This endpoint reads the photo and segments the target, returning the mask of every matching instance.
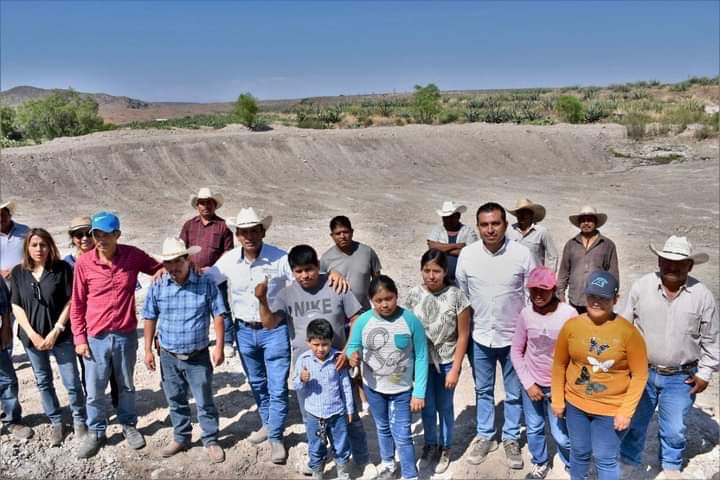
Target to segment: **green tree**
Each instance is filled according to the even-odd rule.
[[[83,97],[73,90],[55,92],[42,99],[30,100],[17,107],[17,124],[24,136],[39,141],[64,136],[73,136],[82,135],[103,129],[105,126],[103,120],[98,114],[98,103],[90,97]]]
[[[556,105],[556,110],[563,120],[569,123],[581,123],[585,118],[584,108],[580,100],[576,96],[565,95],[558,98]]]
[[[235,114],[239,119],[242,124],[249,128],[255,130],[258,126],[258,120],[257,115],[259,110],[256,99],[249,93],[242,93],[238,98],[235,105]]]
[[[425,86],[417,85],[414,86],[415,92],[413,98],[414,107],[416,119],[420,123],[432,123],[435,118],[441,110],[440,102],[441,98],[439,89],[434,83],[430,83]]]
[[[5,138],[10,138],[15,132],[15,111],[13,108],[6,106],[0,106],[0,137]]]

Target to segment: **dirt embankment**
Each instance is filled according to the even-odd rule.
[[[693,270],[718,298],[719,194],[718,142],[675,137],[653,145],[628,143],[621,127],[613,125],[537,126],[472,124],[466,125],[393,127],[358,130],[307,131],[281,127],[257,134],[235,126],[216,131],[151,131],[121,130],[53,141],[39,146],[3,150],[0,165],[0,196],[18,200],[17,221],[47,227],[64,244],[67,221],[78,214],[107,209],[120,213],[124,241],[157,253],[164,237],[178,233],[182,221],[192,215],[187,197],[201,186],[209,186],[225,194],[226,203],[219,213],[228,218],[247,205],[275,217],[266,241],[286,248],[306,242],[322,251],[331,245],[327,223],[333,215],[346,214],[353,220],[357,239],[376,248],[386,272],[397,280],[402,293],[419,282],[419,262],[429,230],[440,221],[434,211],[448,198],[467,204],[466,222],[473,223],[473,211],[482,203],[492,200],[511,207],[519,196],[526,196],[548,207],[547,224],[559,249],[576,232],[566,218],[585,204],[592,204],[610,215],[603,232],[618,244],[623,296],[634,279],[656,267],[656,257],[646,248],[649,241],[660,244],[672,233],[688,235],[698,248],[711,254],[711,261]],[[24,412],[38,431],[38,438],[23,444],[3,435],[0,450],[0,476],[105,478],[126,475],[172,477],[248,477],[281,478],[292,475],[302,450],[302,430],[296,410],[292,410],[288,437],[290,464],[285,467],[269,466],[267,447],[255,448],[244,439],[259,425],[250,393],[237,359],[216,371],[215,390],[221,417],[222,443],[228,451],[228,461],[219,467],[207,468],[200,448],[169,461],[159,459],[156,452],[169,438],[170,426],[158,376],[146,371],[140,354],[135,378],[141,419],[150,447],[138,454],[123,447],[116,424],[111,427],[111,445],[96,459],[82,463],[73,459],[74,440],[55,450],[45,444],[49,428],[45,422],[32,375],[21,347],[16,343],[16,358]],[[457,425],[452,478],[521,478],[526,473],[507,470],[502,451],[477,468],[464,462],[463,456],[474,432],[473,382],[465,369],[455,399]],[[691,412],[687,471],[695,478],[710,478],[718,468],[717,380]],[[649,479],[657,475],[656,423],[652,424],[646,456]],[[372,419],[365,417],[374,461],[378,459]],[[422,443],[419,417],[415,420],[416,446]],[[56,380],[61,401],[67,404],[64,390]]]

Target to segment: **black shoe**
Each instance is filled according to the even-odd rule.
[[[89,434],[84,437],[82,442],[78,450],[77,457],[80,459],[85,459],[90,458],[97,454],[100,449],[105,443],[106,439],[104,435],[100,437],[97,436],[95,432],[89,432]]]
[[[132,449],[138,450],[144,448],[146,444],[145,440],[142,434],[137,430],[135,426],[129,425],[123,425],[122,430],[128,444]]]

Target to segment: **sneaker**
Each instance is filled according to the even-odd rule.
[[[491,439],[485,439],[477,436],[473,441],[470,452],[467,458],[468,463],[475,465],[480,464],[486,460],[488,454],[498,448],[498,445],[496,441]]]
[[[377,469],[377,475],[374,480],[391,480],[395,478],[397,468],[395,463],[393,460],[392,464],[381,462],[380,466]]]
[[[657,478],[659,479],[672,480],[682,480],[685,478],[682,474],[680,470],[663,470]]]
[[[187,445],[180,443],[173,439],[168,445],[161,450],[161,456],[164,458],[168,458],[173,456],[187,449]]]
[[[286,450],[283,441],[270,441],[271,451],[271,459],[272,463],[277,464],[284,464],[286,460]]]
[[[266,426],[262,426],[258,431],[253,432],[248,436],[247,440],[251,443],[257,445],[262,443],[267,440],[268,434]]]
[[[298,472],[304,476],[311,476],[313,475],[313,471],[309,466],[307,459],[304,455],[303,457],[298,463]]]
[[[312,471],[311,475],[313,480],[324,480],[324,473],[322,470],[318,470],[316,471]]]
[[[223,348],[223,350],[224,356],[226,360],[232,358],[236,355],[236,350],[233,344],[225,344]]]
[[[530,472],[526,475],[525,479],[543,479],[547,476],[551,469],[549,463],[546,463],[541,465],[533,464]]]
[[[450,463],[450,459],[449,455],[451,450],[444,448],[439,448],[439,457],[435,469],[434,474],[442,474],[446,472],[448,468]]]
[[[86,435],[88,431],[87,427],[85,423],[79,423],[79,422],[73,424],[73,429],[75,438],[82,438]]]
[[[57,424],[52,424],[51,428],[50,443],[53,447],[59,446],[62,444],[64,436],[63,433],[63,426],[61,422]]]
[[[425,444],[422,449],[420,460],[418,465],[418,469],[423,470],[425,469],[432,463],[437,459],[438,450],[436,445],[431,445]]]
[[[219,444],[215,443],[211,443],[204,448],[208,454],[211,463],[217,464],[218,463],[222,463],[225,459],[225,452]]]
[[[77,457],[80,459],[86,459],[92,457],[97,454],[100,449],[105,443],[106,439],[104,435],[99,437],[93,433],[85,436],[78,450]]]
[[[520,447],[518,442],[514,440],[503,441],[503,444],[507,460],[508,466],[512,469],[522,469],[524,465]]]
[[[346,463],[347,464],[336,464],[337,478],[339,480],[350,480],[349,469],[350,465]]]
[[[123,433],[129,446],[133,449],[138,450],[144,448],[146,444],[145,440],[142,434],[138,431],[136,427],[131,425],[123,425],[122,427]]]
[[[19,439],[29,439],[33,437],[34,433],[33,429],[27,426],[20,423],[9,423],[6,427],[9,433]]]

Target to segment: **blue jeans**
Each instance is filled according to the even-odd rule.
[[[548,463],[549,459],[545,432],[546,418],[549,425],[551,434],[557,446],[560,459],[566,466],[570,466],[570,441],[565,419],[554,416],[551,409],[550,387],[540,387],[546,396],[544,400],[536,401],[531,400],[526,391],[522,390],[523,409],[527,427],[527,444],[534,464],[541,465]]]
[[[50,352],[54,355],[59,369],[61,380],[67,391],[74,424],[85,424],[86,418],[85,397],[77,366],[74,345],[71,338],[55,345],[51,350],[38,350],[32,346],[25,349],[30,361],[40,395],[44,413],[48,417],[52,424],[62,424],[62,413],[54,386],[52,369],[50,362]]]
[[[224,317],[224,345],[234,345],[235,341],[235,326],[230,307],[228,292],[228,283],[223,281],[218,287],[224,302],[224,306],[226,310],[226,313]]]
[[[422,411],[422,420],[425,444],[431,446],[438,446],[438,441],[436,424],[439,415],[440,435],[440,444],[443,449],[449,449],[452,444],[454,421],[454,410],[453,405],[454,389],[445,389],[445,381],[447,373],[451,370],[453,362],[441,364],[439,373],[433,364],[429,366],[424,409]]]
[[[1,423],[21,423],[21,407],[18,398],[18,383],[11,357],[11,355],[7,349],[0,349],[0,402],[2,406],[2,413],[0,416]]]
[[[571,444],[570,467],[571,480],[583,480],[587,479],[591,457],[594,457],[597,473],[597,480],[619,480],[620,472],[617,460],[622,439],[627,431],[615,431],[614,426],[614,417],[589,414],[566,402],[566,422]]]
[[[105,392],[107,387],[111,369],[114,373],[118,387],[118,399],[117,416],[120,424],[135,426],[137,422],[137,418],[133,378],[138,342],[135,331],[129,334],[113,333],[106,333],[96,337],[88,336],[88,343],[91,353],[91,358],[84,358],[86,374],[88,430],[99,437],[104,436],[107,424],[106,405],[107,401]]]
[[[496,365],[499,361],[502,368],[505,393],[504,410],[504,422],[502,432],[502,441],[512,440],[518,441],[520,432],[520,419],[522,411],[522,405],[521,394],[522,386],[510,360],[510,346],[500,348],[486,347],[473,341],[473,356],[476,398],[476,407],[477,437],[489,440],[495,436],[495,407],[494,392],[496,376]]]
[[[395,394],[383,394],[365,386],[365,392],[368,399],[370,411],[376,424],[379,450],[381,460],[385,463],[394,462],[396,446],[399,454],[402,478],[409,479],[417,477],[416,459],[411,430],[412,416],[410,408],[411,391]]]
[[[268,437],[271,441],[282,441],[284,429],[288,414],[288,383],[290,364],[290,345],[288,327],[284,322],[271,330],[264,329],[254,330],[240,322],[236,322],[236,332],[238,348],[241,360],[253,393],[263,425],[267,427]]]
[[[345,465],[349,461],[350,455],[350,446],[348,432],[347,414],[339,414],[326,419],[321,419],[313,415],[306,412],[304,420],[308,439],[309,466],[312,471],[321,471],[324,463],[327,450],[325,439],[321,435],[321,426],[323,427],[329,443],[333,449],[336,464],[341,465]]]
[[[658,408],[658,415],[659,457],[663,470],[681,470],[683,462],[683,453],[686,446],[686,417],[696,397],[690,394],[692,385],[685,383],[689,373],[680,373],[666,376],[657,374],[654,369],[650,367],[648,380],[627,434],[623,440],[621,447],[621,458],[626,463],[637,465],[641,463],[646,439],[647,429],[656,407]]]
[[[174,430],[174,440],[181,444],[188,446],[191,442],[192,431],[191,420],[191,412],[188,400],[188,393],[191,392],[197,407],[197,415],[202,431],[202,443],[206,446],[217,442],[219,426],[219,415],[213,399],[212,384],[213,367],[211,363],[209,350],[205,350],[192,359],[184,361],[161,349],[160,356],[160,365],[163,391],[168,402],[171,420]]]

